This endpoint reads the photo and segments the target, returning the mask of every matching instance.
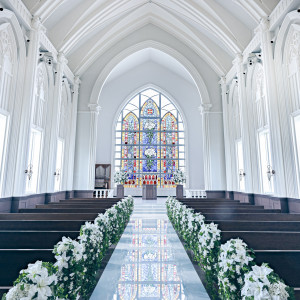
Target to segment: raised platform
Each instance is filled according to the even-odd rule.
[[[176,188],[165,188],[157,187],[157,196],[159,197],[176,196]],[[140,188],[125,188],[125,196],[132,195],[130,196],[142,197],[142,187],[138,187]]]

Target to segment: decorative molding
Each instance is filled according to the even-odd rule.
[[[197,87],[199,94],[202,103],[210,103],[210,99],[209,94],[203,79],[199,72],[189,60],[180,53],[164,44],[151,40],[147,40],[149,41],[142,42],[125,49],[117,55],[107,64],[98,77],[92,91],[90,101],[91,104],[98,103],[101,92],[106,80],[110,73],[116,65],[131,54],[143,49],[151,47],[159,50],[163,52],[168,54],[177,60],[185,67],[192,77]]]
[[[277,23],[288,11],[291,4],[293,4],[294,0],[281,0],[270,15],[269,20],[270,18],[270,29],[273,30]]]
[[[99,114],[100,110],[102,109],[100,105],[96,104],[90,103],[88,106],[90,110],[90,112],[95,112],[93,113]]]
[[[261,42],[261,36],[260,32],[256,32],[254,36],[246,48],[244,49],[243,54],[244,59],[243,62],[244,63],[246,64],[247,62],[247,58],[250,53],[254,52],[254,50],[258,48]]]
[[[25,5],[22,0],[10,0],[9,2],[12,6],[15,13],[24,21],[25,25],[29,28],[31,27],[32,17],[31,13],[30,12]]]
[[[212,107],[212,104],[201,104],[198,109],[199,110],[201,114],[209,113]]]

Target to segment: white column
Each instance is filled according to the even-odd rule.
[[[273,56],[273,52],[271,40],[271,36],[269,28],[269,21],[267,18],[263,18],[259,27],[259,29],[261,32],[261,40],[262,58],[265,77],[266,83],[266,88],[268,105],[269,111],[269,120],[272,156],[272,160],[273,168],[276,172],[274,178],[274,194],[277,196],[286,196],[286,184],[285,180],[284,159],[282,148],[281,128],[279,115],[278,98],[277,92],[275,70]]]
[[[88,182],[88,186],[89,190],[93,190],[94,189],[95,179],[95,170],[96,156],[97,136],[98,118],[99,112],[102,108],[97,104],[89,104],[90,112],[90,137],[89,142],[90,140],[89,155],[89,171],[88,178],[89,178]]]
[[[59,53],[57,59],[57,63],[55,83],[53,101],[52,121],[51,126],[51,138],[49,155],[48,160],[49,161],[48,166],[47,190],[48,194],[54,192],[54,187],[55,179],[54,174],[56,167],[57,143],[59,131],[59,122],[60,120],[59,115],[61,104],[62,88],[62,84],[65,65],[66,67],[67,61],[63,53]]]
[[[211,190],[212,188],[211,167],[211,158],[210,139],[210,135],[209,116],[209,112],[212,106],[212,104],[207,104],[203,103],[199,108],[200,112],[202,116],[203,144],[204,165],[204,169],[205,189],[207,190]]]
[[[26,63],[26,74],[24,84],[24,90],[22,108],[22,112],[20,124],[19,141],[16,164],[15,182],[14,189],[14,196],[21,196],[25,194],[26,176],[25,171],[27,168],[29,145],[30,132],[32,113],[32,106],[33,98],[35,94],[34,92],[36,77],[37,65],[39,56],[40,38],[40,34],[46,30],[41,23],[38,17],[34,17],[32,21],[29,40],[28,43],[28,49]]]
[[[253,193],[252,175],[253,176],[252,172],[251,161],[250,146],[251,148],[249,137],[248,111],[247,106],[247,98],[245,81],[245,77],[243,63],[243,58],[242,54],[237,54],[235,61],[234,59],[234,64],[236,68],[238,85],[239,104],[240,110],[241,137],[242,141],[243,148],[243,152],[244,170],[246,175],[245,180],[245,192],[249,193]]]
[[[78,99],[80,82],[79,76],[75,76],[74,81],[73,91],[72,108],[71,133],[70,142],[70,149],[68,167],[67,186],[67,191],[72,191],[73,189],[74,169],[75,146],[76,136],[77,114]]]
[[[233,191],[232,180],[232,173],[231,160],[232,160],[230,148],[230,137],[229,133],[228,112],[228,93],[226,81],[226,77],[222,76],[220,81],[222,94],[223,119],[224,133],[225,156],[226,178],[226,186],[228,191]]]

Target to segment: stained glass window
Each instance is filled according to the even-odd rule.
[[[184,124],[181,116],[178,110],[175,106],[168,98],[158,91],[151,89],[147,89],[137,94],[129,101],[120,114],[116,126],[115,170],[126,170],[129,174],[129,179],[125,186],[128,187],[137,187],[145,183],[152,184],[156,182],[158,186],[165,187],[175,187],[172,172],[179,168],[185,172]],[[154,178],[156,181],[149,179],[149,182],[145,181],[145,175],[152,175],[147,178]]]

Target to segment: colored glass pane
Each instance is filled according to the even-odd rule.
[[[152,89],[147,89],[133,97],[124,108],[118,120],[116,127],[116,145],[115,154],[116,168],[121,168],[129,173],[129,178],[125,185],[127,187],[135,187],[140,186],[145,183],[150,184],[156,184],[162,187],[166,186],[169,187],[174,186],[172,175],[177,167],[186,165],[179,162],[179,146],[180,148],[180,159],[184,160],[184,149],[184,127],[179,113],[172,102],[162,94]],[[148,175],[152,177],[145,180]],[[155,176],[155,181],[151,178]]]

